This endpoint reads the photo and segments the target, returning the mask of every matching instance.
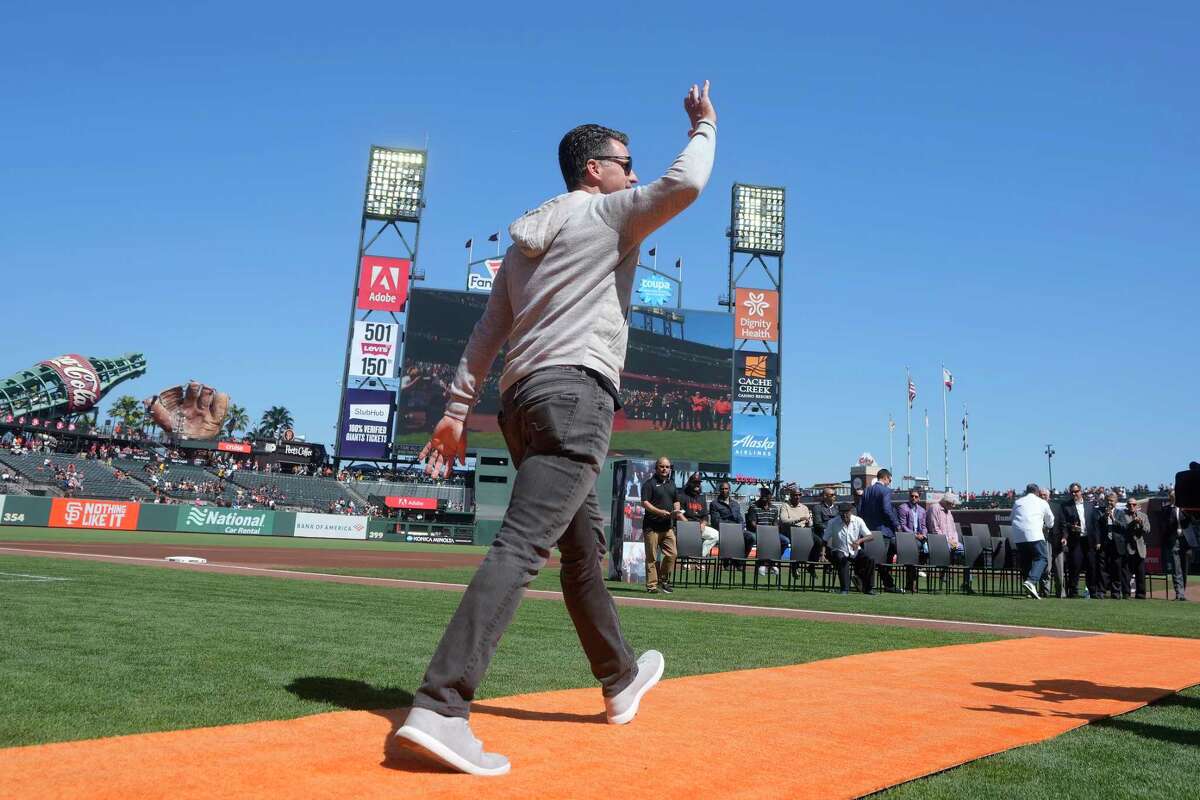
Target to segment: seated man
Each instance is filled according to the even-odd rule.
[[[839,516],[826,525],[826,543],[830,559],[838,570],[841,589],[839,594],[849,594],[851,565],[852,563],[864,593],[870,595],[878,594],[873,588],[875,565],[875,561],[862,548],[862,544],[874,538],[862,519],[853,514],[853,504],[843,502],[839,507]]]
[[[772,490],[768,487],[764,486],[759,489],[759,496],[755,503],[751,505],[746,514],[746,530],[744,534],[747,551],[753,546],[757,544],[757,531],[759,525],[778,525],[780,516],[779,509],[772,500]],[[791,546],[790,538],[780,529],[779,534],[780,552],[787,550]],[[766,574],[766,565],[759,567],[760,574]],[[771,570],[778,573],[778,567],[772,564]]]
[[[958,496],[952,492],[946,492],[939,501],[928,508],[926,518],[927,534],[938,534],[946,536],[950,550],[951,563],[955,565],[965,564],[965,555],[964,546],[959,535],[959,529],[953,515],[953,509],[958,503]],[[963,593],[974,594],[970,569],[965,569],[962,587]]]
[[[719,542],[719,533],[717,529],[709,525],[709,503],[707,497],[701,490],[701,479],[699,473],[693,473],[688,479],[680,496],[680,511],[678,515],[679,519],[700,523],[702,546],[701,555],[706,558],[710,555],[712,548]]]
[[[808,506],[802,503],[800,492],[797,488],[792,487],[787,491],[788,502],[779,508],[779,517],[778,522],[781,534],[785,535],[788,541],[792,541],[792,528],[813,528],[813,515]],[[819,559],[821,550],[815,543],[810,553],[791,553],[792,561],[797,562],[802,560],[811,562]],[[815,567],[810,564],[809,573],[815,575]],[[796,573],[796,565],[793,564],[792,571],[793,577]]]
[[[918,488],[909,489],[908,500],[900,505],[897,510],[900,524],[899,531],[913,533],[917,542],[919,563],[924,564],[928,561],[929,548],[927,536],[927,512],[921,500],[921,492]],[[906,566],[906,590],[915,592],[917,584],[917,571],[915,567]],[[925,577],[925,572],[921,571],[921,577]]]
[[[739,502],[731,496],[731,489],[729,481],[723,481],[719,486],[718,497],[710,502],[709,507],[710,526],[719,530],[721,524],[726,523],[736,524],[744,528],[744,523],[742,511]],[[723,566],[732,568],[732,562],[724,560]]]

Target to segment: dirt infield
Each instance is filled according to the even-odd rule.
[[[488,781],[455,774],[398,744],[391,735],[405,713],[401,710],[341,711],[285,720],[77,741],[0,750],[0,798],[85,797],[121,800],[138,797],[215,798],[419,797],[444,799],[563,797],[610,800],[615,794],[687,798],[701,792],[721,797],[853,798],[999,752],[1047,739],[1102,718],[1125,713],[1200,681],[1200,641],[1112,634],[1073,640],[1037,638],[863,654],[799,665],[667,679],[645,698],[638,718],[628,726],[604,725],[599,691],[587,688],[493,699],[473,705],[472,723],[482,740],[512,760],[512,774]],[[655,769],[640,754],[659,751],[670,755],[670,769]],[[766,754],[783,750],[787,758],[761,769]]]
[[[183,542],[179,544],[123,543],[86,543],[55,541],[14,541],[0,543],[6,548],[46,551],[67,551],[105,556],[161,559],[174,555],[188,555],[201,557],[216,563],[277,568],[304,568],[423,569],[476,567],[483,557],[476,553],[422,552],[388,550],[336,549],[224,546],[197,546]]]
[[[620,605],[660,608],[664,610],[730,614],[738,616],[763,616],[949,631],[984,633],[998,636],[1067,638],[1095,636],[1097,632],[1052,628],[886,615],[660,599],[641,596],[615,596],[615,602]],[[284,579],[461,592],[466,587],[459,583],[439,582],[295,571],[284,568],[214,561],[201,565],[175,564],[164,560],[165,556],[135,556],[82,552],[75,544],[58,542],[44,545],[45,549],[37,549],[30,543],[21,543],[21,548],[0,542],[0,553],[9,554],[96,561],[215,573],[250,575]],[[562,601],[561,592],[527,589],[526,598]],[[194,555],[201,550],[169,553],[176,555]]]

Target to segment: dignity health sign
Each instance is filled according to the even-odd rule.
[[[769,480],[775,477],[777,444],[775,416],[750,414],[734,414],[733,419],[733,426],[731,456],[731,471],[736,478],[749,478],[755,480]]]

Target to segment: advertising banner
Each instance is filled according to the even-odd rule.
[[[178,506],[161,504],[146,503],[141,505],[138,518],[137,530],[142,531],[175,532],[177,527],[178,515]]]
[[[267,510],[229,509],[212,506],[179,506],[178,511],[177,530],[181,532],[198,532],[255,535],[271,535],[273,531],[273,520],[274,512]]]
[[[396,374],[398,345],[400,330],[400,326],[394,323],[363,321],[355,321],[351,352],[349,375],[359,377],[371,377],[394,378]]]
[[[431,529],[405,529],[402,534],[404,541],[411,542],[446,544],[473,544],[473,536],[470,528],[457,526],[450,526],[444,527],[436,526]]]
[[[136,530],[140,505],[134,502],[59,498],[53,498],[49,521],[49,527],[102,529],[113,530]]]
[[[87,358],[76,354],[70,354],[40,362],[40,364],[51,368],[66,387],[68,398],[67,411],[72,413],[87,411],[97,403],[101,394],[101,383],[99,375]]]
[[[388,508],[405,509],[430,510],[437,510],[437,498],[427,497],[395,496],[385,496],[384,503]]]
[[[252,452],[252,447],[249,443],[220,441],[217,444],[217,450],[220,451],[242,453],[248,454]]]
[[[737,402],[757,402],[771,404],[777,400],[778,355],[773,353],[759,353],[743,351],[736,351],[735,387],[734,398]]]
[[[747,478],[753,480],[773,480],[775,476],[777,439],[776,438],[776,417],[767,415],[735,414],[733,420],[733,427],[731,472],[738,479]]]
[[[293,536],[313,538],[363,540],[367,538],[367,517],[303,512],[296,512]]]
[[[51,500],[47,498],[20,496],[0,496],[0,524],[6,525],[43,527],[48,525],[51,507]]]
[[[480,262],[476,262],[471,265],[468,277],[468,291],[490,293],[492,288],[495,277],[501,267],[502,259],[487,259]]]
[[[411,262],[405,259],[365,255],[361,259],[357,303],[358,310],[378,310],[398,313],[404,310],[408,293],[408,284]]]
[[[346,389],[343,413],[343,427],[339,433],[339,457],[383,460],[388,458],[389,448],[395,407],[392,392],[384,390],[360,389]]]
[[[350,345],[350,374],[360,378],[396,378],[396,352],[400,347],[400,325],[393,323],[370,323],[370,321],[359,320],[354,322],[354,338]]]
[[[677,300],[677,286],[675,282],[653,272],[643,269],[639,269],[636,274],[635,285],[635,296],[638,304],[648,306],[656,306],[675,307]]]
[[[776,291],[738,288],[736,292],[734,317],[735,321],[734,338],[764,341],[778,341],[778,315],[779,295]]]

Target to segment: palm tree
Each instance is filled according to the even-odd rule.
[[[145,423],[147,419],[143,405],[137,399],[130,395],[122,395],[114,400],[107,412],[108,417],[118,421],[128,429],[133,430],[140,429]]]
[[[292,415],[284,406],[272,406],[263,413],[260,423],[260,431],[268,438],[278,438],[285,429],[292,427],[294,423]]]
[[[231,404],[228,410],[224,428],[226,435],[232,436],[238,431],[246,429],[249,424],[249,418],[245,408],[236,404]]]

